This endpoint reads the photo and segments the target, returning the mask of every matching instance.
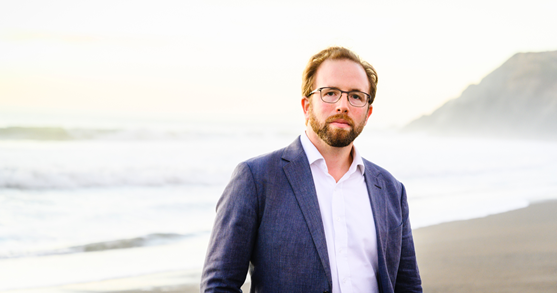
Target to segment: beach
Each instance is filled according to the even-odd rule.
[[[425,292],[555,292],[557,288],[557,201],[548,201],[533,204],[525,208],[508,212],[470,220],[452,222],[416,229],[414,235],[418,260]],[[68,292],[175,292],[191,293],[199,291],[200,272],[195,270],[160,273],[126,278],[37,289],[7,291],[13,293]]]
[[[530,205],[529,207],[509,212],[471,220],[454,222],[418,229],[414,233],[417,255],[424,288],[424,292],[557,292],[557,201],[549,201]]]

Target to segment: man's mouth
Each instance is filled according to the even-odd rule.
[[[335,127],[344,128],[349,128],[353,127],[353,122],[350,118],[346,117],[338,117],[332,116],[334,117],[329,117],[327,120],[327,124],[337,126]]]
[[[345,121],[343,120],[336,120],[334,121],[329,124],[334,125],[340,127],[351,127],[351,125]]]

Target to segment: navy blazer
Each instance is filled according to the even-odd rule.
[[[240,287],[244,283],[248,269],[251,275],[251,292],[310,293],[332,292],[332,281],[323,225],[309,162],[298,137],[290,146],[269,154],[251,159],[238,165],[234,172],[217,205],[217,212],[202,275],[201,292],[241,292]],[[381,292],[422,292],[409,218],[405,187],[384,169],[364,159],[365,169],[365,178],[377,232],[378,264],[377,278]]]

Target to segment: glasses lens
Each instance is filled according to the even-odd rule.
[[[341,91],[337,89],[331,88],[322,88],[321,91],[321,97],[323,101],[328,103],[332,103],[336,102],[339,98],[341,94]]]
[[[348,97],[349,95],[349,101],[353,106],[360,107],[365,106],[367,102],[367,97],[365,93],[361,92],[357,91],[359,92],[349,92]]]

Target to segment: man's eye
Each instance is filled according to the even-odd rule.
[[[361,95],[356,93],[354,93],[350,95],[350,98],[354,100],[362,100],[365,98]]]
[[[338,94],[334,91],[325,91],[323,94],[323,95],[328,96],[335,96]]]

